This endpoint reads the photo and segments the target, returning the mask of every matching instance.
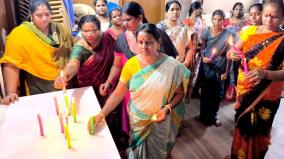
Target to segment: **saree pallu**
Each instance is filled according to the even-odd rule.
[[[174,143],[177,132],[182,120],[185,111],[182,102],[173,109],[171,114],[166,117],[165,121],[158,123],[153,123],[150,118],[161,109],[166,104],[171,100],[180,84],[183,84],[184,92],[186,92],[190,73],[189,70],[173,58],[167,56],[156,63],[141,70],[134,75],[129,82],[129,86],[131,97],[129,110],[130,124],[131,129],[130,138],[130,148],[127,149],[129,158],[142,159],[148,159],[155,158],[159,159],[166,158],[167,153],[171,150],[169,146]]]
[[[241,66],[239,70],[237,85],[237,99],[235,107],[236,111],[235,119],[236,123],[233,138],[232,151],[231,158],[258,159],[264,158],[264,156],[268,148],[270,141],[270,133],[273,120],[279,106],[281,94],[283,86],[283,82],[275,82],[265,79],[261,81],[258,85],[250,86],[246,83],[244,72]],[[282,68],[284,45],[283,40],[284,36],[282,34],[274,33],[267,33],[265,34],[257,34],[250,36],[244,44],[243,50],[246,52],[245,55],[248,59],[248,65],[249,69],[281,70]],[[277,35],[279,37],[270,40]],[[256,46],[265,46],[261,48]]]
[[[63,69],[68,59],[71,47],[73,43],[71,38],[71,34],[65,31],[63,27],[59,24],[52,22],[50,23],[51,37],[49,37],[36,28],[33,24],[28,22],[24,22],[19,26],[14,29],[8,36],[4,55],[3,56],[0,61],[0,63],[9,63],[14,65],[21,70],[25,71],[28,75],[24,77],[27,83],[30,94],[35,94],[49,92],[55,90],[52,83],[54,79],[58,76],[60,69]],[[49,84],[45,85],[47,81]]]
[[[130,48],[129,43],[134,43],[129,41],[132,38],[127,38],[127,36],[126,32],[122,32],[118,37],[115,43],[115,49],[114,47],[115,56],[120,56],[121,58],[121,66],[123,67],[124,65],[127,61],[129,59],[137,54],[136,52],[132,52]],[[160,51],[163,53],[167,54],[167,55],[175,58],[177,54],[178,54],[176,49],[168,35],[162,30],[160,29],[157,30],[159,31],[161,38],[161,42]],[[122,108],[122,127],[123,131],[127,134],[129,134],[129,124],[128,111],[128,107],[130,96],[129,92],[127,92],[123,101]]]
[[[156,26],[161,29],[165,31],[172,41],[178,53],[178,58],[180,61],[184,61],[186,54],[186,49],[189,43],[192,32],[189,28],[190,27],[185,26],[182,24],[178,24],[177,26],[170,28],[168,28],[165,22],[166,21],[160,21]]]
[[[92,50],[92,55],[84,62],[80,65],[80,68],[77,75],[77,83],[78,87],[91,86],[93,86],[94,89],[99,101],[100,105],[102,106],[106,100],[110,93],[110,91],[107,96],[101,96],[99,92],[99,89],[100,85],[104,83],[107,79],[114,60],[114,39],[107,33],[103,33],[102,36],[101,41],[97,48],[94,48],[94,50]],[[81,49],[77,47],[73,49]],[[71,50],[74,51],[81,51],[79,50]]]

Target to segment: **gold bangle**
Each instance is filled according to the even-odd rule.
[[[105,117],[105,115],[100,112],[101,113],[96,114],[103,117],[104,119]]]
[[[171,109],[171,104],[168,104],[164,106],[167,107],[169,110],[171,115],[172,107]]]

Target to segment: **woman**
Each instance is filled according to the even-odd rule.
[[[238,68],[240,64],[239,62],[236,62],[229,60],[230,66],[229,70],[229,74],[228,78],[229,84],[227,88],[226,89],[226,94],[225,96],[227,100],[235,100],[236,87],[236,83],[238,74]],[[261,18],[263,7],[262,3],[253,3],[249,8],[249,18],[247,23],[247,25],[240,29],[245,30],[245,28],[251,25],[255,25],[257,26],[262,25],[262,21]]]
[[[200,110],[200,114],[199,121],[207,125],[214,125],[218,127],[222,124],[217,118],[217,114],[221,100],[221,94],[223,81],[227,78],[228,71],[226,59],[226,54],[230,47],[228,40],[233,35],[227,29],[223,29],[223,23],[225,16],[224,12],[221,10],[215,10],[212,15],[212,19],[213,27],[205,31],[203,35],[203,39],[204,53],[202,59],[202,69],[201,73],[202,79],[201,87]]]
[[[96,16],[92,15],[87,15],[82,17],[79,23],[79,29],[81,30],[83,38],[76,43],[72,49],[69,61],[64,69],[64,78],[66,83],[73,78],[76,74],[76,85],[79,87],[89,86],[93,86],[100,105],[103,105],[110,92],[111,91],[107,92],[107,96],[101,96],[99,93],[99,87],[107,78],[111,69],[114,57],[113,53],[114,45],[114,39],[107,33],[101,33],[100,22]],[[62,88],[62,81],[59,75],[54,82],[54,86],[57,88]]]
[[[184,27],[184,25],[179,22],[180,13],[181,9],[181,4],[176,0],[171,0],[166,3],[166,13],[167,19],[159,22],[156,26],[161,29],[165,31],[169,36],[174,44],[178,52],[178,54],[177,59],[181,62],[183,62],[185,58],[186,54],[187,46],[189,42],[191,34],[191,31],[187,28],[189,27]]]
[[[101,95],[105,95],[108,89],[112,86],[114,81],[118,78],[122,67],[126,62],[130,58],[134,56],[138,53],[138,44],[135,37],[135,34],[138,28],[142,23],[147,21],[144,15],[144,11],[142,7],[136,2],[129,2],[124,5],[122,9],[122,20],[126,29],[127,30],[118,36],[120,37],[117,38],[114,51],[115,51],[115,55],[114,62],[109,75],[105,83],[101,85],[100,90]],[[168,55],[175,57],[177,53],[175,48],[170,39],[164,31],[158,30],[160,34],[161,38],[161,45],[160,50],[164,52]],[[129,93],[127,93],[123,102],[122,111],[122,116],[123,120],[122,127],[124,131],[128,134],[129,130],[128,117],[127,112],[127,108],[129,100]]]
[[[178,128],[183,117],[181,111],[182,109],[184,114],[184,105],[180,105],[188,84],[189,72],[184,66],[174,59],[159,51],[161,38],[158,29],[152,24],[144,24],[139,27],[136,35],[138,46],[138,55],[135,56],[128,60],[123,68],[118,86],[109,98],[100,113],[94,117],[94,123],[89,122],[88,127],[90,130],[90,124],[95,124],[95,126],[101,123],[104,117],[108,115],[120,102],[129,89],[131,96],[129,108],[129,114],[131,130],[130,133],[130,146],[128,149],[128,157],[137,159],[166,158],[168,152],[168,146],[171,146],[174,142]],[[153,115],[158,118],[154,120]]]
[[[239,71],[237,85],[237,99],[235,107],[236,111],[235,120],[236,123],[233,137],[232,150],[231,154],[232,158],[263,158],[268,148],[270,137],[270,131],[275,114],[279,106],[281,94],[283,86],[283,82],[279,82],[284,80],[283,59],[284,46],[283,41],[284,38],[283,33],[279,26],[283,20],[284,12],[283,2],[268,2],[264,4],[262,16],[263,25],[259,26],[252,26],[243,31],[238,42],[234,45],[241,50],[239,51],[231,49],[230,54],[230,58],[235,61],[243,61]]]
[[[4,78],[7,95],[3,100],[3,104],[7,105],[18,99],[18,91],[17,87],[19,82],[19,77],[20,71],[24,71],[24,78],[27,92],[26,93],[30,95],[48,92],[57,90],[53,86],[53,80],[58,76],[59,72],[65,65],[68,59],[70,50],[72,43],[71,33],[66,33],[64,27],[52,21],[51,20],[51,12],[49,3],[45,0],[31,0],[29,6],[32,22],[24,22],[13,30],[8,37],[4,54],[0,61],[0,63],[4,64]]]
[[[111,24],[110,28],[105,31],[106,32],[107,32],[116,40],[120,33],[121,34],[124,30],[124,29],[122,21],[122,13],[121,9],[117,8],[114,9],[109,12],[109,18],[111,22]]]
[[[244,5],[240,2],[236,2],[233,6],[231,13],[231,17],[230,18],[226,18],[224,21],[224,27],[229,27],[235,25],[239,23],[243,20],[244,12]]]
[[[94,3],[96,15],[99,20],[101,25],[101,29],[102,31],[106,31],[109,27],[110,25],[110,21],[108,17],[108,15],[107,0],[94,0],[93,5]]]

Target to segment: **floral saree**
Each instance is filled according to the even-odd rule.
[[[273,120],[280,103],[281,92],[283,87],[283,82],[273,82],[264,78],[258,85],[253,86],[249,86],[246,82],[244,70],[243,70],[242,65],[239,70],[237,85],[237,99],[235,109],[236,109],[235,122],[236,120],[233,138],[232,151],[232,158],[257,159],[263,158],[268,148],[270,137],[270,132]],[[248,62],[248,69],[282,70],[283,55],[284,49],[283,34],[275,33],[267,33],[263,34],[257,34],[250,36],[244,44],[243,49]]]
[[[129,82],[130,95],[131,99],[130,98],[129,114],[131,131],[130,134],[130,147],[127,151],[130,158],[148,159],[155,158],[159,159],[166,158],[167,153],[171,150],[173,144],[185,112],[182,102],[173,109],[171,114],[166,116],[166,120],[160,123],[152,123],[151,117],[161,109],[166,104],[172,99],[176,90],[180,84],[183,84],[184,92],[186,92],[190,73],[188,69],[177,61],[171,57],[167,56],[154,64],[142,69],[133,75]]]

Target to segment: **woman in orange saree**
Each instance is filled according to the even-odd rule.
[[[283,2],[270,2],[265,4],[262,17],[263,25],[261,26],[251,26],[249,27],[241,33],[240,40],[236,45],[236,47],[243,50],[243,52],[233,49],[230,51],[230,58],[235,61],[242,59],[242,63],[239,70],[237,85],[237,99],[235,107],[236,111],[235,119],[236,120],[232,146],[231,158],[245,158],[254,159],[263,158],[268,148],[270,137],[270,132],[273,120],[279,106],[282,88],[283,88],[284,74],[283,66],[284,38],[284,33],[278,28],[283,19],[284,11]]]

